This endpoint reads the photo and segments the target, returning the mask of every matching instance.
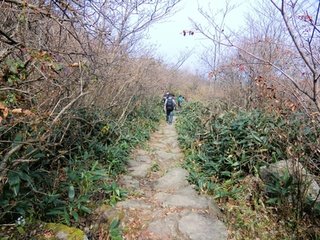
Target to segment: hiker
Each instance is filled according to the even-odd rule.
[[[164,94],[162,99],[163,103],[167,100],[166,99],[170,96],[170,93],[168,92]]]
[[[174,99],[174,95],[169,94],[164,103],[164,110],[166,113],[166,119],[167,123],[172,124],[173,118],[173,110],[175,109],[176,105],[176,103]]]
[[[179,109],[183,108],[182,107],[182,103],[184,102],[184,97],[181,95],[179,95],[177,100]]]

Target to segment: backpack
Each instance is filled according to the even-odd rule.
[[[174,108],[174,103],[172,98],[167,98],[166,106],[166,110],[172,111]]]

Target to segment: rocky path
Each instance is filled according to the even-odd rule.
[[[177,140],[177,135],[174,125],[162,124],[157,132],[153,134],[145,149],[137,149],[133,155],[132,159],[129,163],[129,169],[127,175],[123,176],[121,180],[121,185],[129,191],[129,197],[124,201],[118,203],[116,207],[118,211],[122,211],[124,216],[121,222],[125,239],[132,240],[144,240],[148,239],[153,240],[167,240],[171,239],[178,240],[218,240],[227,239],[227,231],[225,225],[219,220],[217,216],[219,212],[212,201],[207,197],[198,195],[191,185],[185,180],[189,173],[180,166],[183,159],[183,155],[179,148]]]

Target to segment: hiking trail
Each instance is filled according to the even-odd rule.
[[[180,166],[184,157],[178,145],[177,135],[174,124],[170,125],[162,122],[158,131],[152,134],[150,139],[147,144],[146,150],[142,149],[136,149],[133,153],[129,163],[127,175],[121,176],[120,185],[128,190],[128,198],[124,201],[117,203],[116,209],[123,212],[123,217],[121,223],[125,239],[134,240],[170,240],[222,240],[227,239],[227,230],[224,224],[218,219],[219,211],[213,202],[209,197],[199,195],[187,181],[188,172]]]

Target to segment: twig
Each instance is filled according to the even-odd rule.
[[[29,95],[31,94],[29,92],[14,88],[8,87],[4,88],[0,88],[0,91],[5,91],[10,90],[19,92]]]
[[[119,123],[121,123],[124,118],[125,120],[125,116],[128,109],[131,103],[131,102],[133,99],[135,95],[133,94],[130,98],[120,117],[118,120]]]
[[[59,113],[55,118],[52,123],[51,126],[57,122],[57,121],[64,112],[74,104],[77,100],[85,95],[86,95],[90,92],[86,92],[82,93],[74,99],[62,109]]]
[[[16,45],[19,43],[13,39],[4,32],[1,30],[0,29],[0,34],[4,36],[8,41],[4,41],[6,40],[2,41],[10,45]]]
[[[59,143],[62,144],[63,138],[64,140],[65,135],[67,132],[70,126],[71,122],[69,121],[66,128],[65,128],[62,136]]]
[[[4,183],[4,181],[3,181],[6,176],[7,173],[9,169],[7,167],[9,160],[11,156],[11,155],[20,150],[23,145],[22,142],[11,149],[4,157],[1,163],[0,168],[0,191],[2,190]]]
[[[21,163],[29,163],[39,161],[39,159],[17,159],[18,160],[14,160],[12,163],[12,165],[13,167]]]
[[[13,50],[17,48],[19,45],[14,45],[16,46],[12,46],[11,48],[3,50],[0,51],[0,63],[9,55],[11,54]]]

